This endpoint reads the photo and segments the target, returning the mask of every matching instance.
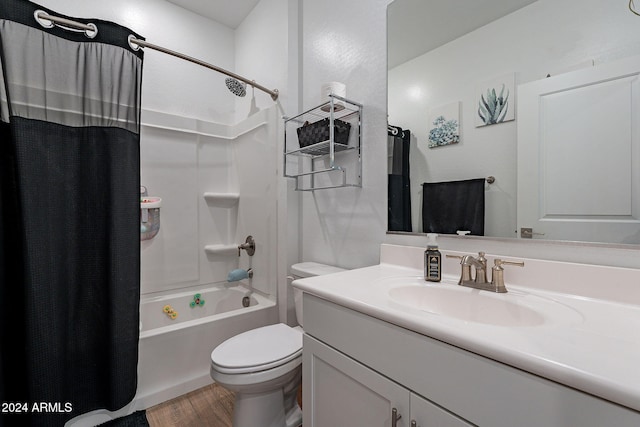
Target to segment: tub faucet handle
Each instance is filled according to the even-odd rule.
[[[255,241],[251,235],[250,235],[246,238],[245,243],[240,244],[238,247],[238,256],[242,255],[241,254],[241,250],[246,250],[246,251],[249,256],[253,256],[255,253]]]

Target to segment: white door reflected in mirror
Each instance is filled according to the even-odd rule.
[[[549,239],[632,244],[640,244],[640,186],[631,184],[640,182],[640,56],[608,63],[521,85],[518,92],[518,172],[517,223],[520,230],[532,229],[530,234],[523,232],[520,237],[531,238],[534,231]]]

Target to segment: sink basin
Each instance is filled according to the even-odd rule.
[[[471,323],[478,323],[509,327],[517,326],[522,327],[539,326],[545,324],[579,322],[583,319],[579,312],[568,306],[546,297],[517,290],[510,290],[506,294],[501,294],[464,287],[453,284],[426,282],[420,277],[400,277],[396,278],[381,279],[377,284],[383,286],[388,289],[388,296],[392,302],[401,306],[418,310],[441,316],[449,317]]]

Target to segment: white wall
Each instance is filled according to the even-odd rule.
[[[389,0],[315,1],[303,0],[301,13],[303,30],[301,57],[303,84],[302,92],[303,108],[307,109],[320,104],[320,89],[323,82],[338,81],[346,84],[347,98],[364,105],[362,121],[362,174],[363,188],[342,188],[306,192],[301,195],[300,222],[300,260],[326,263],[351,268],[378,263],[379,245],[384,239],[387,226],[386,161],[386,9]]]
[[[234,70],[234,30],[163,0],[138,0],[134,2],[126,0],[92,1],[62,0],[42,0],[37,3],[60,13],[74,17],[97,18],[112,21],[129,28],[141,35],[149,42],[171,49],[230,70]],[[146,48],[143,69],[142,102],[143,109],[151,110],[216,122],[232,124],[235,118],[235,97],[226,88],[223,75],[195,64]]]
[[[387,209],[386,180],[387,160],[386,113],[387,109],[386,54],[386,12],[387,0],[352,0],[348,2],[301,0],[303,32],[301,58],[303,80],[302,89],[304,108],[316,105],[321,82],[337,80],[347,84],[347,96],[364,104],[363,137],[363,188],[327,190],[301,195],[300,259],[329,263],[351,268],[375,264],[379,261],[379,244],[383,242],[421,246],[426,246],[426,236],[387,235]],[[474,252],[486,248],[494,252],[514,256],[627,266],[640,268],[640,258],[636,249],[609,246],[562,243],[528,242],[512,239],[443,238],[439,239],[442,248]],[[604,37],[592,35],[588,26],[581,27],[582,14],[586,12],[583,2],[564,0],[562,9],[570,8],[575,13],[568,36],[571,44],[579,43],[584,36],[583,53],[577,57],[566,57],[566,64],[570,65],[585,57],[600,56],[603,60],[618,57],[622,52],[631,50],[638,39],[637,31],[640,25],[635,25],[635,31],[625,30],[624,43],[605,53],[600,51]],[[555,20],[555,13],[544,13],[546,21],[544,28],[527,28],[522,31],[532,38],[539,37],[554,40],[553,29],[561,24]],[[548,51],[539,54],[564,58],[564,51],[551,46]],[[612,3],[601,0],[593,13],[598,14],[608,7],[615,7]],[[610,30],[616,29],[618,22],[608,21],[603,24]],[[619,4],[620,8],[626,9],[626,4]],[[534,71],[538,73],[547,67]]]
[[[298,9],[297,0],[261,0],[235,31],[235,54],[236,72],[270,89],[278,89],[279,95],[276,105],[278,124],[282,125],[282,117],[297,111],[298,80],[297,73],[297,42]],[[277,215],[277,233],[273,237],[274,246],[269,248],[275,262],[271,267],[275,269],[274,280],[277,284],[280,321],[292,324],[296,323],[292,298],[288,290],[287,273],[297,250],[296,240],[292,237],[297,235],[296,206],[296,196],[287,197],[287,187],[290,183],[282,178],[283,126],[278,126],[274,151],[277,167],[273,171],[278,187],[275,194]],[[256,110],[275,104],[270,96],[262,91],[248,87],[246,96],[242,98],[236,97],[236,120],[242,120]]]
[[[498,125],[475,128],[477,103],[475,93],[477,83],[508,73],[517,73],[516,85],[594,63],[598,64],[634,54],[640,54],[640,45],[632,42],[638,35],[638,18],[629,12],[625,4],[614,5],[602,0],[539,0],[507,16],[390,70],[389,75],[389,123],[410,129],[415,136],[411,148],[412,220],[415,232],[422,230],[422,198],[421,183],[496,176],[496,183],[487,187],[485,235],[495,237],[515,237],[516,221],[516,120]],[[431,149],[427,148],[428,134],[427,118],[430,108],[461,101],[461,142],[456,145]],[[515,109],[516,93],[510,93],[510,106]]]
[[[283,109],[287,102],[288,96],[288,0],[261,0],[235,31],[235,72],[248,78],[270,89],[277,89],[280,93],[278,103]],[[274,102],[269,95],[259,90],[255,89],[255,97],[252,96],[254,91],[248,86],[247,95],[243,98],[236,97],[236,121],[245,118],[252,111],[252,107],[260,109],[271,106]]]

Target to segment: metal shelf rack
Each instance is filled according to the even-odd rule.
[[[330,93],[328,101],[290,118],[284,117],[285,130],[284,135],[284,176],[296,180],[296,191],[312,191],[323,189],[346,187],[362,187],[361,132],[362,105],[358,103]],[[301,147],[298,137],[298,128],[309,123],[315,123],[328,118],[328,139],[309,145]],[[350,127],[347,143],[339,143],[335,141],[335,119],[348,123]]]

